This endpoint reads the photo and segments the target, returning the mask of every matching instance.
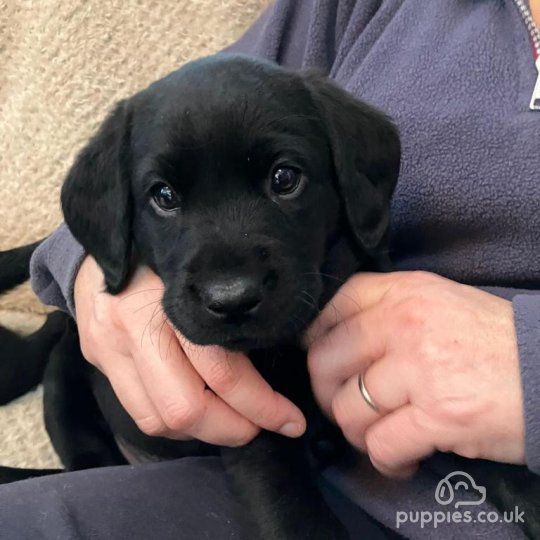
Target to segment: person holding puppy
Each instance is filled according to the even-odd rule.
[[[438,452],[528,466],[531,471],[540,475],[540,193],[536,180],[540,166],[538,143],[540,120],[537,58],[540,51],[540,3],[509,0],[383,2],[372,0],[310,3],[278,0],[230,50],[267,58],[294,69],[319,68],[350,92],[390,114],[401,131],[403,154],[390,231],[391,257],[397,270],[387,274],[358,274],[345,283],[308,331],[306,341],[312,386],[323,411],[340,427],[350,444],[367,455],[380,476],[367,467],[352,470],[336,468],[326,474],[333,506],[347,524],[375,533],[367,514],[383,525],[376,534],[393,537],[392,529],[409,538],[422,537],[417,523],[396,524],[396,511],[438,508],[433,496],[438,483],[448,471],[436,460]],[[84,355],[108,377],[124,407],[144,433],[178,439],[194,438],[218,445],[245,445],[263,428],[294,438],[305,432],[305,421],[299,408],[267,385],[244,355],[225,352],[216,347],[196,348],[167,325],[162,332],[180,343],[177,357],[162,360],[154,342],[140,339],[150,314],[140,307],[159,298],[161,281],[147,269],[138,269],[125,290],[115,297],[102,292],[103,277],[96,263],[86,256],[65,227],[61,227],[35,254],[32,265],[33,285],[41,299],[76,314]],[[173,474],[175,463],[140,470],[132,483],[150,486],[159,477],[160,490],[196,477],[220,484],[223,473],[210,458],[199,458]],[[94,493],[75,505],[88,516],[75,519],[85,530],[101,497],[120,501],[114,481],[131,482],[128,468],[94,482]],[[487,524],[450,524],[437,530],[439,538],[452,538],[459,534],[485,534]],[[509,523],[489,524],[489,534],[496,538],[519,538],[517,529]],[[110,516],[99,530],[118,531],[118,523]],[[76,481],[77,491],[91,485],[92,474]],[[226,490],[220,501],[210,498],[213,505],[229,509]],[[43,490],[55,489],[55,478],[40,481]],[[150,492],[148,506],[159,505]],[[56,522],[68,526],[60,515]]]

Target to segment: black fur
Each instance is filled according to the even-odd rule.
[[[0,405],[3,405],[23,395],[36,386],[41,382],[50,351],[61,335],[65,328],[67,317],[63,314],[57,312],[49,315],[43,327],[29,336],[21,336],[0,325]],[[29,264],[32,253],[40,242],[31,244],[0,253],[0,294],[6,292],[27,280],[29,276]]]
[[[274,386],[296,401],[308,414],[310,427],[324,424],[314,404],[305,371],[305,353],[295,343],[321,307],[349,275],[363,267],[377,268],[384,257],[390,198],[398,176],[400,148],[396,129],[384,115],[352,97],[316,74],[297,75],[268,64],[241,57],[219,56],[192,63],[118,106],[76,161],[61,192],[66,223],[88,253],[93,254],[104,271],[109,292],[119,292],[134,264],[148,264],[165,282],[163,306],[171,322],[191,341],[245,351]],[[315,486],[306,452],[306,443],[318,434],[312,432],[300,442],[265,433],[243,449],[223,449],[223,456],[238,493],[250,511],[263,538],[338,538],[346,534],[331,515]],[[216,317],[206,301],[211,288],[239,280],[255,282],[259,303],[255,313]],[[305,185],[298,196],[279,197],[268,190],[272,170],[281,164],[300,170]],[[165,445],[163,440],[142,437],[125,418],[112,430],[126,443],[156,456]],[[157,210],[148,193],[156,182],[166,182],[181,198],[181,210],[167,213]],[[116,400],[104,382],[94,387],[99,403]],[[119,416],[118,407],[105,407],[104,415],[112,425]]]
[[[246,57],[220,55],[192,63],[118,105],[76,161],[62,189],[62,204],[67,225],[88,253],[94,256],[104,271],[107,290],[115,294],[123,288],[131,270],[140,263],[150,266],[165,283],[163,306],[170,321],[191,341],[245,351],[272,386],[298,403],[308,418],[308,432],[299,441],[264,432],[246,447],[220,451],[236,491],[253,518],[253,534],[266,539],[344,538],[346,533],[327,507],[316,487],[314,470],[341,456],[347,447],[337,430],[322,417],[313,399],[306,370],[305,353],[298,344],[303,332],[343,281],[359,270],[388,270],[386,235],[389,219],[390,199],[398,177],[400,150],[398,131],[382,113],[357,100],[317,73],[298,74]],[[116,459],[110,431],[127,447],[164,459],[191,454],[212,454],[220,450],[197,441],[187,443],[147,437],[139,431],[118,402],[107,380],[83,361],[70,328],[70,336],[62,345],[45,376],[46,390],[63,381],[48,406],[48,425],[54,444],[68,468],[108,464]],[[271,172],[281,165],[301,171],[303,188],[291,196],[280,197],[270,191]],[[164,213],[152,200],[152,189],[158,182],[167,184],[180,198],[179,210]],[[65,391],[73,377],[84,390],[86,405]],[[231,290],[236,301],[249,299],[249,308],[231,309]],[[90,454],[76,457],[86,440]],[[76,427],[74,412],[83,418],[81,430]],[[511,490],[514,503],[518,503],[519,489]],[[69,369],[63,360],[78,357]],[[81,443],[71,445],[70,436]]]
[[[26,281],[29,277],[29,263],[31,255],[40,242],[2,252],[0,252],[0,293],[5,292]]]
[[[92,254],[101,267],[106,277],[107,290],[112,294],[120,291],[127,277],[131,250],[131,230],[133,210],[129,185],[130,180],[129,163],[130,116],[125,105],[121,102],[104,123],[98,133],[82,151],[64,183],[62,194],[64,216],[74,236],[81,239],[94,238],[103,240],[93,245]]]

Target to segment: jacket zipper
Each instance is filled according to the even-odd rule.
[[[514,1],[527,28],[531,41],[536,68],[538,72],[536,83],[534,87],[529,107],[532,110],[540,110],[540,31],[533,18],[529,8],[525,0],[514,0]]]

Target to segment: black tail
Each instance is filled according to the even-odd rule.
[[[32,244],[16,248],[6,251],[0,252],[0,293],[3,293],[28,280],[29,276],[29,265],[30,259],[34,251],[41,242],[41,240]]]

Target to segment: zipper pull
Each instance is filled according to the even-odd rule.
[[[540,55],[536,58],[536,62],[535,62],[538,73],[536,82],[531,99],[530,106],[530,110],[540,110]]]

